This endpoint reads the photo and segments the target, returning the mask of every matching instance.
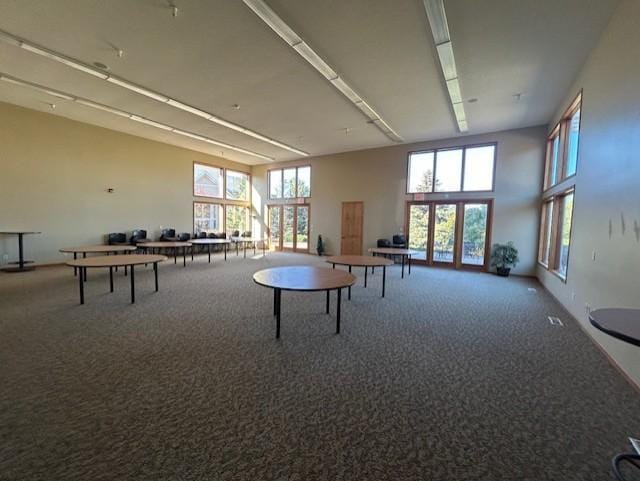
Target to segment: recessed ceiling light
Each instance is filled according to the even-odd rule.
[[[466,101],[469,103],[475,103],[479,100],[476,98],[471,98]]]
[[[108,66],[103,63],[99,62],[95,61],[97,62],[93,62],[93,65],[99,68],[104,70],[108,70],[109,68]]]

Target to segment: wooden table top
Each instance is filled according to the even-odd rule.
[[[635,345],[640,346],[640,309],[622,308],[605,308],[591,311],[589,315],[590,322],[598,329],[610,335],[619,339]]]
[[[10,235],[29,234],[41,234],[41,232],[31,231],[0,231],[0,234],[3,235]]]
[[[258,284],[266,287],[277,288],[284,290],[299,291],[317,291],[341,288],[351,286],[357,281],[355,276],[343,270],[335,270],[330,268],[310,266],[286,266],[266,269],[256,272],[253,276],[253,280]]]
[[[368,252],[381,254],[396,255],[417,255],[418,252],[410,249],[400,248],[380,248],[377,247],[373,248],[368,248]]]
[[[60,252],[67,253],[96,253],[117,252],[121,252],[137,250],[135,246],[127,245],[94,245],[92,246],[66,247],[59,250]]]
[[[155,241],[149,242],[138,243],[137,246],[140,247],[167,248],[168,247],[188,247],[192,245],[190,241],[181,242],[181,241]]]
[[[392,265],[393,261],[387,258],[370,256],[352,255],[341,255],[337,256],[332,256],[327,258],[325,262],[338,265],[357,266],[363,267],[370,266],[385,266]]]
[[[232,241],[228,239],[214,238],[197,238],[199,239],[194,239],[190,241],[193,244],[230,244]]]
[[[134,254],[130,255],[124,255],[102,256],[89,257],[81,259],[73,260],[66,262],[67,266],[78,267],[94,268],[105,267],[128,266],[144,264],[150,264],[167,260],[167,257],[163,255],[151,255]]]

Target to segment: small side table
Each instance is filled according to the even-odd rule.
[[[18,235],[19,260],[11,263],[18,265],[14,267],[5,267],[0,270],[11,273],[20,272],[32,271],[36,267],[27,265],[33,263],[33,261],[27,260],[24,259],[24,255],[23,240],[24,235],[33,234],[39,234],[42,232],[28,231],[19,232],[17,231],[2,231],[0,235]]]

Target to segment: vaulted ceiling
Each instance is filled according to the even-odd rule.
[[[315,70],[240,0],[19,0],[0,0],[0,31],[92,66],[97,61],[109,67],[105,72],[160,93],[312,155],[316,155],[389,145],[393,143],[326,79]],[[616,6],[618,0],[444,0],[470,134],[475,134],[547,123],[596,42]],[[407,143],[456,136],[458,132],[422,0],[266,0],[270,7],[328,63]],[[8,43],[0,41],[0,73],[92,101],[279,160],[299,159],[300,154],[190,114]],[[0,100],[85,122],[251,164],[264,163],[264,159],[180,135],[18,85],[0,81]]]

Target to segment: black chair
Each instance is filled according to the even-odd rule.
[[[110,245],[126,245],[128,244],[127,240],[126,235],[125,233],[109,233],[107,239],[107,243]]]
[[[161,235],[159,240],[162,242],[175,242],[180,240],[177,236],[176,238],[176,233],[175,229],[171,228],[166,228],[161,231]]]
[[[221,239],[226,239],[227,237],[226,233],[222,232],[223,233],[219,233],[218,232],[217,237]]]
[[[241,236],[242,237],[250,237],[252,236],[252,232],[250,231],[244,231]]]
[[[380,248],[388,248],[392,247],[391,242],[387,239],[378,239],[377,242],[377,247]]]
[[[207,238],[207,233],[205,232],[199,232],[201,233],[194,234],[194,238],[202,239]]]
[[[397,248],[406,248],[407,243],[404,235],[394,235],[392,239],[392,247]]]
[[[185,242],[190,240],[191,238],[191,234],[187,233],[181,233],[180,235],[179,233],[178,240],[181,242]]]
[[[238,230],[234,230],[231,235],[233,237],[239,237],[240,235],[240,231]]]
[[[130,244],[135,245],[141,243],[149,242],[151,240],[147,238],[147,231],[143,229],[136,229],[132,231],[132,234],[129,240]]]

